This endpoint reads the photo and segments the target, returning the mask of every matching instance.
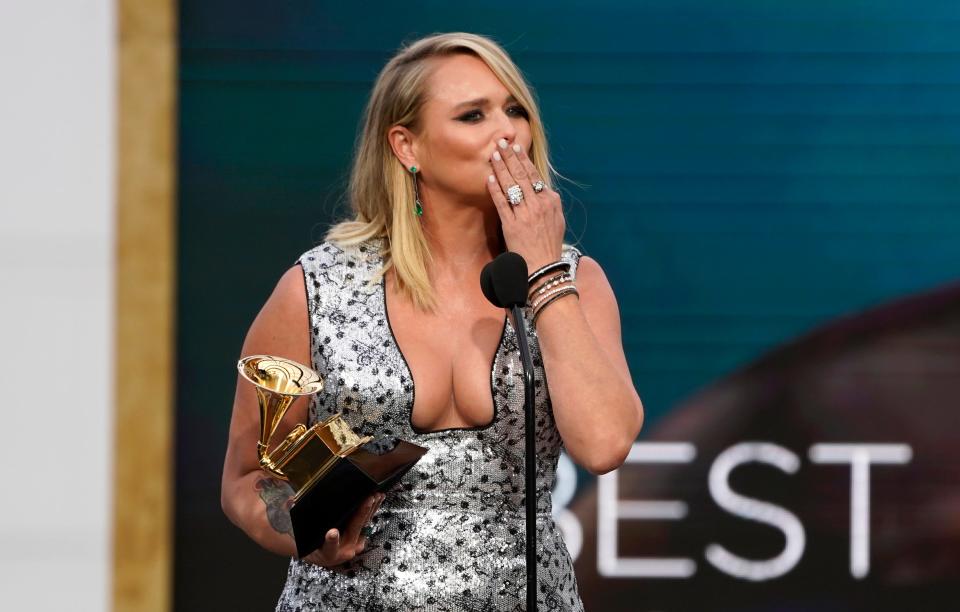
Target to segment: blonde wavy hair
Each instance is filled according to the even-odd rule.
[[[390,128],[399,124],[417,133],[419,112],[425,100],[432,58],[464,54],[475,56],[485,63],[528,113],[532,139],[531,158],[547,186],[552,188],[555,171],[549,161],[546,137],[536,100],[520,71],[503,48],[491,39],[475,34],[456,32],[428,36],[402,47],[378,75],[365,111],[362,130],[357,139],[349,185],[349,201],[354,218],[336,224],[328,230],[325,239],[343,246],[355,245],[374,238],[384,238],[383,265],[371,283],[378,283],[391,267],[395,267],[399,289],[420,309],[433,310],[436,304],[434,291],[427,272],[432,256],[419,219],[415,212],[414,177],[395,156],[387,137]]]

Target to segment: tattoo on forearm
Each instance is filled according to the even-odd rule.
[[[271,527],[278,532],[293,536],[293,531],[289,511],[294,493],[293,489],[287,482],[273,478],[264,478],[256,482],[255,488],[266,506],[266,514]]]

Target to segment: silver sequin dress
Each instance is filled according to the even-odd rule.
[[[405,438],[430,450],[388,493],[373,522],[366,549],[352,561],[329,569],[292,559],[277,612],[308,611],[408,612],[415,611],[513,612],[525,610],[525,553],[523,381],[515,331],[507,318],[490,372],[495,417],[488,426],[421,433],[414,430],[410,420],[415,392],[411,372],[390,328],[385,306],[383,279],[369,288],[367,283],[381,267],[382,238],[349,248],[325,242],[301,256],[308,301],[313,367],[325,377],[325,388],[310,407],[310,422],[340,411],[358,434]],[[538,541],[538,611],[583,611],[570,555],[551,514],[555,470],[562,445],[552,413],[537,336],[526,311],[528,339],[536,370]],[[562,252],[574,275],[581,252],[565,244]]]

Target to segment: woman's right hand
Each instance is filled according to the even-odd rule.
[[[340,534],[337,529],[332,529],[327,532],[323,546],[306,556],[302,560],[319,566],[330,567],[338,565],[351,560],[363,551],[366,544],[366,538],[360,535],[362,529],[370,520],[379,508],[385,496],[381,493],[377,493],[366,500],[365,504],[359,508],[351,519],[344,534]]]

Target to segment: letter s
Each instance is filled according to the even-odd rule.
[[[706,559],[718,569],[732,576],[751,581],[764,581],[779,577],[789,572],[798,562],[803,554],[805,546],[805,532],[802,524],[796,516],[781,507],[735,493],[729,486],[729,476],[735,467],[744,463],[757,462],[769,464],[791,474],[799,470],[800,460],[794,453],[778,445],[761,442],[744,442],[731,447],[720,454],[711,467],[708,479],[709,489],[714,500],[722,508],[734,515],[776,527],[783,532],[786,539],[786,547],[777,557],[762,561],[753,561],[737,556],[718,544],[709,544],[705,552]]]

